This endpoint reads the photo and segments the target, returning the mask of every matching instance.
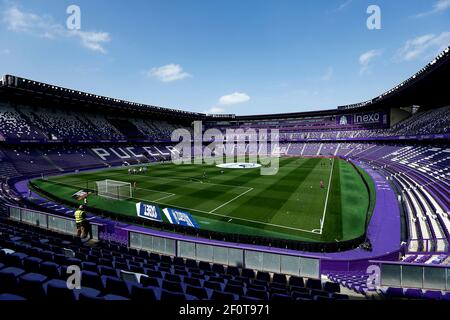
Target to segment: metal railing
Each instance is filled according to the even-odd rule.
[[[409,263],[373,261],[373,264],[380,266],[380,286],[385,287],[412,288],[418,289],[431,290],[450,291],[450,265],[429,265]]]
[[[8,210],[10,219],[32,225],[41,228],[65,234],[74,234],[76,229],[76,225],[74,219],[72,218],[60,216],[44,212],[13,206],[8,205]],[[93,239],[98,240],[99,238],[99,228],[102,224],[95,223],[91,223],[92,229]]]
[[[174,234],[166,233],[156,230],[144,228],[136,230],[131,226],[127,228],[119,228],[116,232],[125,232],[128,246],[132,248],[178,257],[186,258],[237,267],[311,278],[320,279],[321,273],[321,259],[292,254],[271,252],[270,248],[259,247],[250,245],[230,243],[223,241],[217,241]],[[7,206],[10,219],[33,225],[37,227],[67,234],[74,234],[76,228],[75,221],[71,218],[15,206]],[[102,231],[104,225],[91,222],[94,239],[103,240],[105,234]]]
[[[238,245],[225,242],[209,242],[204,239],[188,238],[178,239],[174,237],[164,237],[152,235],[149,229],[149,233],[143,232],[129,231],[129,244],[131,248],[155,252],[167,255],[232,266],[276,273],[299,276],[309,278],[320,279],[321,273],[321,260],[317,258],[305,257],[301,256],[269,252],[269,250],[260,249],[254,246]]]

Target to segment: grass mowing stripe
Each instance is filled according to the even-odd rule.
[[[329,197],[329,204],[327,208],[326,218],[321,236],[321,240],[327,242],[335,242],[333,241],[344,239],[342,231],[342,215],[343,215],[341,203],[341,166],[345,161],[336,161],[334,165]]]
[[[327,192],[324,207],[322,218],[320,222],[320,234],[324,233],[323,232],[323,228],[325,220],[327,207],[328,205],[329,194],[331,187],[331,183],[333,175],[333,172],[335,161],[334,157],[332,161],[332,166],[329,177]]]
[[[354,215],[359,209],[354,204],[340,203],[340,171],[350,176],[342,176],[343,184],[347,180],[353,184],[352,175],[358,172],[346,170],[346,162],[337,159],[332,162],[327,159],[311,158],[281,158],[279,174],[272,176],[261,176],[258,169],[242,170],[220,169],[212,165],[196,165],[178,166],[171,164],[150,165],[147,174],[139,175],[129,175],[126,168],[122,168],[57,177],[51,179],[72,184],[72,187],[63,188],[42,182],[40,187],[51,189],[52,193],[69,200],[72,193],[88,186],[94,186],[95,181],[110,179],[132,182],[137,181],[139,185],[134,197],[150,202],[190,211],[199,222],[202,228],[207,228],[213,231],[234,232],[263,236],[274,235],[285,238],[316,241],[345,240],[353,234],[347,230],[348,223],[343,233],[343,224],[347,217],[359,225],[361,219],[355,219]],[[135,215],[134,201],[108,201],[94,196],[90,202],[106,209],[115,210],[120,214]],[[328,199],[323,227],[323,235],[311,234],[312,230],[320,225],[327,193]],[[330,190],[320,189],[319,181],[328,179],[332,175]],[[204,170],[209,177],[202,182],[195,180],[202,177]],[[352,194],[346,192],[345,197],[352,199]]]
[[[296,224],[299,220],[306,227],[313,232],[320,226],[320,216],[322,207],[319,205],[325,201],[325,195],[319,184],[320,180],[325,180],[329,173],[329,168],[323,159],[310,159],[301,161],[297,165],[296,170],[288,177],[293,179],[290,186],[285,187],[286,190],[291,190],[289,194],[286,194],[286,200],[282,207],[276,213],[271,221],[283,221],[287,224]]]

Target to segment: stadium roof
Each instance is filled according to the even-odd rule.
[[[397,86],[373,99],[352,105],[340,106],[334,109],[306,112],[239,116],[231,115],[211,115],[137,103],[88,93],[52,85],[10,75],[4,75],[0,84],[0,94],[6,98],[23,103],[44,102],[50,104],[72,106],[76,108],[96,108],[113,112],[130,112],[138,114],[151,114],[163,118],[173,118],[189,120],[239,120],[297,118],[309,116],[323,116],[353,112],[387,109],[394,107],[402,107],[419,106],[426,109],[450,105],[450,94],[448,90],[448,80],[450,76],[450,47],[446,47],[437,57],[411,77]]]
[[[0,87],[0,95],[17,103],[34,103],[38,102],[42,107],[45,102],[48,106],[55,105],[59,107],[64,106],[82,109],[90,109],[94,108],[119,113],[123,112],[141,114],[149,114],[157,116],[161,118],[195,119],[204,118],[204,114],[156,106],[149,105],[112,98],[66,88],[44,83],[11,75],[4,75]]]

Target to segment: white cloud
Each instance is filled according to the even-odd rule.
[[[354,0],[347,0],[343,2],[339,5],[338,9],[339,11],[342,10],[350,5],[353,1]]]
[[[213,107],[205,111],[204,112],[204,113],[209,114],[221,114],[225,112],[225,109],[218,107]]]
[[[443,32],[438,35],[432,34],[428,34],[417,37],[409,40],[405,43],[403,47],[398,50],[396,56],[396,60],[401,61],[411,61],[423,57],[436,56],[439,52],[443,50],[450,45],[450,32]]]
[[[66,28],[61,24],[55,23],[51,17],[47,15],[39,15],[29,12],[25,12],[15,6],[13,6],[6,9],[3,13],[2,19],[8,30],[20,33],[26,33],[49,39],[64,38],[76,38],[82,46],[90,50],[103,53],[107,53],[104,45],[112,39],[107,32],[98,32],[75,30],[70,30]]]
[[[322,81],[327,81],[331,80],[334,74],[334,69],[331,67],[329,67],[326,72],[326,73],[321,76],[320,79]]]
[[[183,71],[183,68],[178,64],[169,64],[160,67],[154,68],[147,72],[147,75],[155,77],[159,80],[163,82],[170,82],[184,79],[189,77],[193,77],[188,73]]]
[[[370,50],[360,55],[359,59],[360,67],[361,65],[360,73],[362,74],[368,71],[371,63],[373,59],[383,54],[383,50],[379,49],[372,49],[374,50]]]
[[[250,100],[250,96],[245,93],[235,92],[234,93],[220,97],[219,102],[219,104],[224,106],[229,105],[233,105],[242,103],[246,102]]]
[[[75,30],[70,32],[73,36],[79,37],[80,40],[82,45],[90,50],[105,53],[107,52],[103,46],[103,44],[109,42],[111,39],[109,34],[105,32],[85,32],[77,30]]]
[[[420,13],[414,16],[417,18],[425,17],[431,15],[444,12],[450,8],[450,0],[438,0],[438,1],[434,3],[432,9],[429,11]]]

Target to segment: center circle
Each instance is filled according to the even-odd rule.
[[[256,163],[246,163],[239,162],[235,163],[229,163],[219,164],[216,166],[220,168],[231,169],[250,169],[257,168],[261,167],[261,165]]]

